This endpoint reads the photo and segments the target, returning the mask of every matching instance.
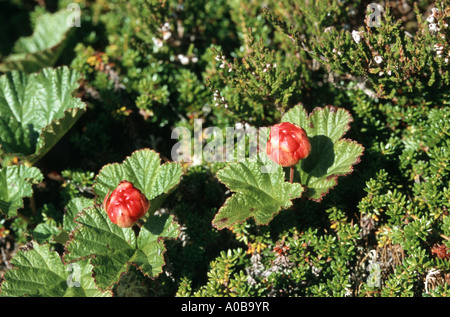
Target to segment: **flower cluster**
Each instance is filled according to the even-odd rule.
[[[215,58],[216,61],[221,61],[221,63],[219,67],[223,69],[226,67],[228,67],[228,72],[231,72],[233,69],[231,64],[226,61],[225,56],[223,56],[217,55]]]
[[[215,101],[215,105],[216,107],[219,106],[219,103],[222,103],[225,108],[228,108],[228,104],[227,104],[225,99],[222,95],[221,97],[219,90],[215,90],[213,94],[213,100]]]
[[[158,37],[153,37],[152,40],[156,48],[158,49],[162,47],[164,43],[164,41],[166,41],[171,38],[172,34],[170,30],[170,24],[167,22],[166,21],[163,25],[159,30],[162,36],[162,39]]]
[[[435,35],[438,41],[441,40],[445,40],[446,36],[441,30],[448,28],[448,24],[443,20],[443,16],[439,9],[435,8],[431,8],[431,13],[426,19],[428,23],[428,28],[431,34]],[[434,51],[435,51],[437,56],[440,58],[444,57],[445,64],[449,62],[450,50],[445,58],[445,52],[444,54],[445,49],[445,45],[442,43],[435,43],[433,46]]]

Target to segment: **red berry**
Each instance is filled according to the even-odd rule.
[[[125,228],[132,227],[138,219],[145,215],[149,208],[150,204],[147,198],[143,195],[139,189],[135,188],[133,184],[127,181],[122,181],[113,192],[105,197],[103,205],[111,221],[120,227]]]
[[[288,122],[284,122],[272,126],[269,137],[269,140],[267,144],[266,151],[271,160],[284,167],[289,167],[297,164],[302,159],[306,158],[311,153],[311,145],[305,130],[301,127],[295,124]]]

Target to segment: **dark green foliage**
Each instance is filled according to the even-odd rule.
[[[450,72],[450,0],[425,1],[400,7],[397,2],[388,0],[379,27],[368,27],[365,22],[368,1],[234,1],[116,0],[112,1],[78,1],[82,9],[81,28],[75,31],[58,63],[80,71],[83,79],[77,93],[87,105],[87,112],[41,163],[46,176],[36,192],[35,202],[27,200],[19,218],[3,223],[21,244],[33,239],[44,241],[50,236],[45,229],[60,224],[66,203],[76,197],[93,197],[92,184],[101,167],[108,163],[119,162],[139,148],[151,148],[160,153],[163,161],[171,161],[171,130],[176,127],[194,128],[194,119],[202,119],[203,127],[214,126],[223,128],[244,122],[257,128],[277,123],[285,112],[301,102],[309,114],[314,108],[329,105],[346,109],[354,118],[345,137],[356,141],[364,147],[364,154],[352,173],[341,178],[320,203],[303,198],[295,199],[291,208],[279,212],[268,225],[258,225],[251,219],[219,231],[210,223],[231,193],[215,176],[225,163],[184,164],[182,180],[159,210],[173,214],[180,227],[180,237],[166,243],[164,273],[152,280],[132,268],[114,290],[118,296],[387,296],[450,296],[450,223]],[[43,12],[66,8],[70,1],[57,1],[56,7],[2,0],[7,15],[0,11],[0,32],[7,35],[0,45],[0,60],[9,55],[15,40],[32,32],[34,19]],[[18,164],[17,159],[4,156],[0,150],[1,166]],[[55,153],[69,157],[60,165],[53,165]]]

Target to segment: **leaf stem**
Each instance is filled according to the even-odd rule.
[[[37,207],[36,209],[36,204],[35,200],[34,193],[33,194],[29,199],[30,199],[30,205],[33,215],[36,215]]]
[[[294,170],[294,166],[291,166],[290,169],[290,183],[293,183]]]

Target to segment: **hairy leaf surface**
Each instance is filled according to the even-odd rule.
[[[349,125],[353,120],[350,114],[347,110],[330,106],[322,108],[316,108],[309,116],[304,108],[300,104],[289,111],[283,116],[282,121],[294,123],[303,127],[307,133],[311,143],[311,153],[307,158],[301,161],[295,166],[296,172],[295,176],[306,189],[305,195],[312,200],[320,201],[337,182],[337,177],[349,174],[353,171],[353,165],[358,163],[364,150],[363,146],[352,140],[345,139],[343,137],[350,127]]]
[[[292,184],[284,181],[284,172],[281,166],[275,165],[262,153],[257,160],[246,159],[245,161],[232,163],[218,172],[217,176],[234,194],[228,198],[217,214],[213,221],[213,225],[219,229],[232,226],[235,223],[244,221],[252,216],[258,224],[267,224],[273,217],[278,212],[283,208],[289,208],[292,204],[291,200],[300,196],[303,190],[301,184]],[[266,158],[265,163],[261,158],[262,155]]]
[[[27,73],[35,72],[47,67],[54,65],[61,53],[66,42],[67,36],[71,29],[70,21],[75,18],[76,12],[72,13],[65,10],[54,13],[45,13],[37,18],[36,25],[32,35],[18,39],[14,45],[12,54],[6,57],[0,64],[0,71],[5,72],[13,70],[23,71]]]
[[[33,194],[32,184],[38,183],[43,180],[43,176],[39,169],[22,165],[18,165],[16,166],[7,166],[1,169],[0,170],[0,212],[4,214],[8,219],[17,215],[17,209],[22,208],[23,206],[23,197],[31,197]]]
[[[56,251],[52,251],[49,244],[40,245],[34,241],[32,250],[25,251],[19,250],[11,261],[12,269],[7,270],[4,276],[5,280],[1,285],[0,296],[7,297],[32,296],[33,297],[101,297],[112,295],[110,291],[102,292],[96,287],[92,273],[92,266],[88,260],[83,260],[69,264],[64,264]]]
[[[12,71],[0,77],[0,143],[5,153],[22,157],[31,163],[35,162],[49,151],[72,126],[85,111],[86,105],[78,98],[72,97],[72,92],[78,88],[79,73],[66,67],[61,67],[56,69],[48,68],[44,69],[40,72],[29,75],[18,71]]]

